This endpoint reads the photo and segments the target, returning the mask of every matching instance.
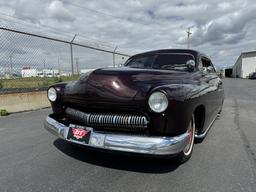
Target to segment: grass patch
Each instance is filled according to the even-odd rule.
[[[14,88],[40,88],[47,87],[53,84],[65,81],[71,81],[76,80],[80,77],[77,75],[73,75],[75,76],[65,77],[58,77],[46,78],[34,77],[24,78],[8,79],[4,79],[0,80],[0,89],[3,88],[3,89]]]
[[[0,116],[7,116],[9,114],[7,110],[3,109],[0,109]]]

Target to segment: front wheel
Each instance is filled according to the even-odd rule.
[[[189,142],[185,148],[184,148],[182,152],[180,152],[176,158],[177,163],[181,164],[185,162],[191,157],[193,149],[194,144],[195,132],[195,122],[194,115],[192,115],[189,125],[187,132],[189,133]]]

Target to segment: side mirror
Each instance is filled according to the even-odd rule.
[[[194,71],[195,67],[195,61],[193,60],[188,60],[186,63],[186,65],[189,71]]]
[[[214,67],[211,66],[207,67],[207,72],[213,72],[213,68]]]
[[[214,68],[211,66],[207,66],[209,67],[203,67],[202,70],[204,72],[210,73],[214,71]]]

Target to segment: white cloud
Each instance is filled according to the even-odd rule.
[[[224,1],[220,0],[202,1],[193,0],[175,1],[163,0],[159,1],[149,0],[129,0],[125,1],[121,0],[110,0],[106,1],[94,0],[85,1],[81,0],[68,1],[52,0],[41,1],[35,0],[18,0],[17,2],[13,0],[6,1],[0,0],[0,5],[5,8],[0,10],[2,13],[6,9],[11,14],[25,21],[32,22],[32,26],[36,26],[40,28],[41,34],[49,34],[49,31],[45,26],[49,26],[57,30],[51,31],[50,35],[54,35],[59,36],[64,31],[70,34],[66,39],[70,41],[74,34],[80,34],[76,40],[82,43],[109,42],[112,46],[112,50],[117,44],[120,50],[135,53],[140,51],[164,48],[186,48],[186,29],[190,26],[192,31],[191,42],[192,48],[202,51],[211,56],[215,63],[220,66],[227,66],[233,64],[241,51],[245,51],[255,49],[255,34],[256,26],[254,25],[256,17],[255,13],[256,7],[253,0],[245,0]],[[27,31],[34,30],[28,27],[27,26]],[[90,55],[90,62],[94,59]],[[3,20],[0,22],[3,26]]]
[[[47,10],[49,13],[50,17],[53,17],[51,18],[56,19],[60,21],[74,21],[75,19],[75,17],[71,14],[69,10],[64,7],[62,2],[58,0],[56,0],[52,1],[49,5]]]
[[[14,9],[14,15],[21,18],[25,20],[28,20],[34,23],[38,22],[41,17],[43,17],[44,13],[44,9],[45,5],[40,2],[39,0],[17,0],[17,1],[14,6],[10,7]]]
[[[219,3],[217,6],[219,10],[220,9],[222,11],[226,11],[230,9],[231,7],[231,3],[227,2],[221,2],[223,3]]]

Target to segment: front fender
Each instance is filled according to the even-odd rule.
[[[157,87],[152,90],[152,92],[157,91],[161,91],[165,92],[168,99],[170,100],[183,101],[193,98],[197,97],[203,93],[203,91],[207,89],[208,86],[204,85],[186,84],[171,84],[169,85],[165,85]]]
[[[168,108],[164,113],[160,114],[152,114],[153,118],[159,120],[154,120],[154,126],[157,127],[161,121],[165,120],[165,126],[164,130],[160,130],[167,135],[178,135],[186,132],[193,113],[196,107],[201,104],[200,96],[206,88],[206,86],[200,86],[192,84],[172,84],[170,85],[165,85],[154,88],[151,92],[160,91],[165,93],[169,101]]]
[[[52,106],[53,113],[58,114],[62,113],[63,111],[62,105],[63,99],[63,97],[64,91],[66,87],[69,83],[70,82],[60,82],[62,83],[57,83],[53,85],[48,88],[49,90],[52,87],[56,89],[57,91],[57,100],[54,102],[50,102],[51,104],[51,108]]]

